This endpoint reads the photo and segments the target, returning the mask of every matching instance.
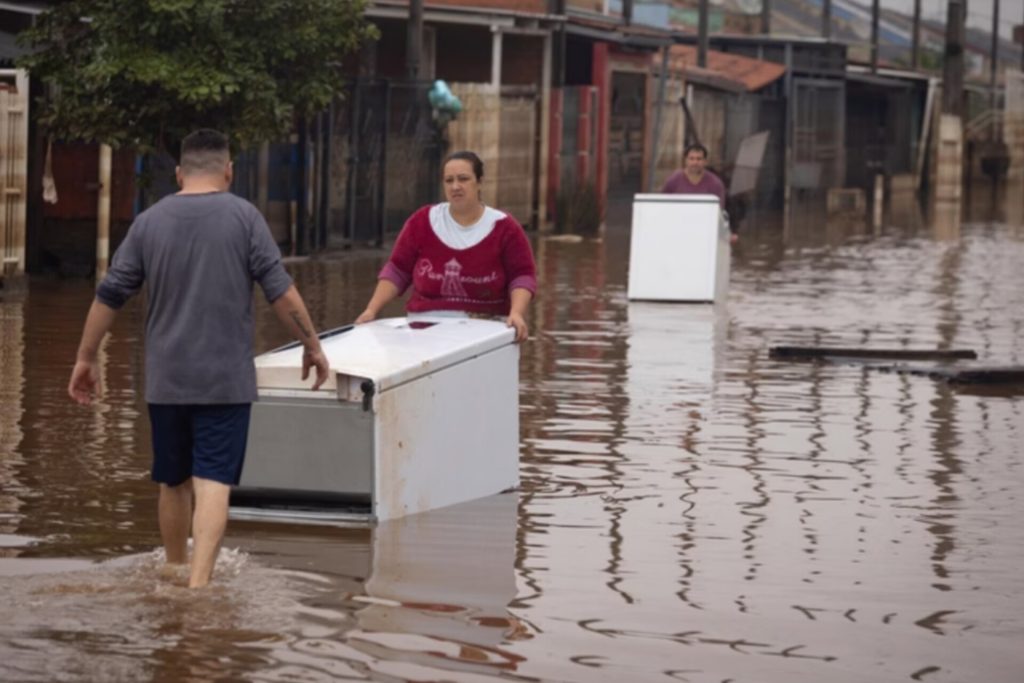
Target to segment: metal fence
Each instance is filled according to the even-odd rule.
[[[357,80],[349,85],[344,100],[333,109],[328,133],[330,137],[327,185],[327,243],[332,246],[366,243],[378,244],[399,231],[407,217],[419,207],[438,200],[440,163],[445,148],[440,128],[434,123],[427,95],[430,83],[375,80]]]
[[[789,182],[793,188],[822,190],[843,185],[845,173],[844,153],[845,149],[845,93],[843,81],[797,78],[793,84],[793,94],[791,99],[793,128],[792,163]]]

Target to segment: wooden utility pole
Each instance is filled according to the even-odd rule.
[[[1000,0],[992,0],[993,8],[990,61],[990,107],[994,112],[997,108],[998,103],[997,92],[998,62],[999,34]],[[996,123],[993,118],[993,137]]]
[[[406,54],[406,63],[407,77],[411,80],[419,80],[421,76],[421,67],[423,39],[423,0],[409,0],[409,15],[407,27]]]
[[[880,0],[872,0],[871,19],[871,70],[873,74],[877,72],[879,57],[879,31],[880,9]]]
[[[821,29],[822,37],[828,40],[831,38],[832,10],[832,5],[831,0],[823,0],[822,17],[822,25]]]
[[[761,23],[761,33],[768,36],[771,32],[771,0],[762,0]]]
[[[919,65],[920,37],[921,1],[922,0],[914,0],[913,22],[912,35],[912,48],[911,63],[914,70],[918,69]]]
[[[699,0],[698,23],[698,43],[697,66],[705,69],[707,65],[708,37],[708,22],[709,0]]]
[[[551,60],[552,64],[551,87],[560,88],[564,86],[565,80],[566,46],[567,41],[564,21],[559,21],[552,34],[552,48]],[[566,0],[549,0],[549,6],[552,14],[564,19],[566,12]]]
[[[942,92],[943,96],[942,109],[943,113],[962,116],[963,112],[963,90],[965,23],[966,8],[964,0],[948,0],[944,67]]]

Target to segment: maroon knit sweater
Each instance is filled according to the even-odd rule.
[[[443,243],[435,234],[429,220],[430,206],[424,206],[415,212],[406,222],[393,249],[390,259],[378,277],[392,281],[402,294],[411,283],[414,291],[407,305],[408,312],[423,312],[439,310],[456,310],[498,316],[507,315],[510,310],[510,291],[519,287],[536,293],[536,269],[531,249],[523,229],[510,215],[497,221],[492,231],[478,245],[465,249],[454,249]]]

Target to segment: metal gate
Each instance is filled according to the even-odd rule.
[[[825,189],[842,186],[844,182],[845,104],[845,88],[842,81],[804,78],[794,78],[791,103],[792,111],[792,157],[788,182],[791,187],[798,189]]]
[[[409,215],[422,205],[437,201],[440,184],[439,179],[443,142],[438,126],[434,123],[427,95],[430,82],[397,82],[381,80],[357,80],[349,85],[343,103],[336,107],[332,124],[329,187],[331,213],[328,223],[328,243],[332,246],[366,243],[379,244],[399,231]]]

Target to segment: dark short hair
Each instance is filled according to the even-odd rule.
[[[199,129],[186,136],[182,141],[180,165],[184,173],[193,173],[218,172],[230,158],[229,143],[227,136],[213,129]]]
[[[451,153],[443,162],[442,169],[451,161],[456,160],[462,160],[470,162],[477,181],[481,180],[484,174],[484,166],[482,161],[476,153],[466,150]]]
[[[699,143],[694,143],[687,146],[684,151],[684,158],[688,156],[692,151],[698,151],[702,152],[705,159],[707,159],[709,155],[708,151],[706,147]]]

